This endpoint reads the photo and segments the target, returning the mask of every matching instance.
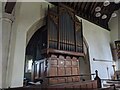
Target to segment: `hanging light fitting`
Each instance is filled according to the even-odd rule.
[[[110,3],[110,1],[109,0],[105,0],[103,3],[104,6],[108,6]]]
[[[99,6],[95,8],[96,13],[97,12],[101,11],[101,6],[100,8]]]
[[[106,19],[107,17],[108,16],[104,14],[103,16],[102,14],[102,19]]]
[[[96,14],[96,17],[100,17],[101,15],[100,11],[99,13],[98,11]]]

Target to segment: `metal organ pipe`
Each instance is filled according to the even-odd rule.
[[[82,31],[80,30],[76,31],[76,29],[75,24],[76,26],[75,16],[73,12],[71,17],[71,15],[70,12],[65,11],[61,9],[58,13],[58,27],[55,23],[55,21],[54,17],[50,17],[53,15],[50,16],[49,14],[49,23],[48,21],[49,26],[48,31],[50,28],[50,33],[49,31],[50,36],[48,35],[49,36],[50,48],[64,50],[69,51],[73,51],[77,52],[75,51],[81,52],[82,50],[82,46],[81,48],[82,42],[82,33],[81,35]],[[77,25],[78,23],[81,27],[77,27],[80,29],[80,28],[82,29],[82,25],[80,25],[82,23],[77,22]]]

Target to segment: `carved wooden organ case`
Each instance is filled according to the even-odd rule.
[[[43,84],[48,85],[59,84],[73,82],[78,82],[80,81],[80,77],[78,76],[76,76],[80,74],[79,62],[78,58],[81,56],[84,56],[83,49],[83,41],[82,26],[82,22],[77,19],[73,10],[63,5],[59,5],[58,7],[53,7],[55,8],[48,9],[48,13],[46,21],[47,21],[45,28],[42,30],[40,35],[41,37],[38,47],[40,51],[40,53],[39,53],[41,57],[39,60],[35,61],[34,70],[34,75],[35,79],[40,78],[41,78],[44,80]]]

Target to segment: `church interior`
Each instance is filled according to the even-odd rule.
[[[105,0],[101,1],[97,0],[80,0],[74,1],[68,0],[61,2],[55,2],[47,0],[42,0],[38,2],[19,2],[19,0],[13,0],[13,2],[7,0],[0,3],[0,64],[0,89],[3,90],[53,90],[61,90],[59,89],[67,90],[65,89],[78,90],[120,90],[120,0]]]

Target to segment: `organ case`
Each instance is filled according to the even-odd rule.
[[[37,64],[34,65],[34,71],[33,76],[37,78],[41,78],[44,80],[44,84],[47,85],[57,84],[75,82],[79,82],[80,80],[79,73],[80,75],[79,65],[79,61],[78,57],[83,56],[84,56],[83,47],[83,42],[82,25],[82,21],[80,21],[76,18],[75,13],[74,11],[65,6],[61,4],[59,4],[59,5],[56,9],[55,7],[50,9],[48,9],[48,13],[46,21],[47,21],[45,27],[44,25],[44,29],[41,30],[40,36],[40,40],[38,41],[38,45],[37,45],[40,52],[40,53],[36,55],[40,56],[39,59],[40,60],[36,60]]]

